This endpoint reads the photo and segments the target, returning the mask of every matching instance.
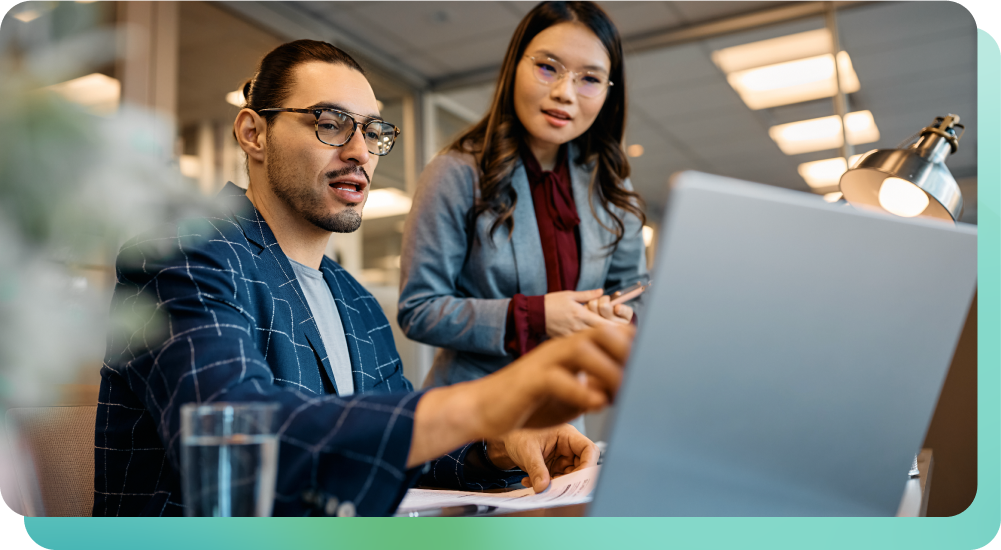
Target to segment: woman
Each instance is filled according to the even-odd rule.
[[[601,8],[591,2],[545,2],[535,7],[520,24],[508,46],[489,113],[430,162],[422,174],[404,230],[398,322],[409,338],[442,348],[425,384],[437,386],[479,378],[504,366],[546,339],[605,323],[629,323],[634,310],[626,305],[611,306],[607,293],[648,279],[641,229],[644,221],[639,198],[628,181],[629,165],[621,146],[627,112],[621,41],[616,28]]]

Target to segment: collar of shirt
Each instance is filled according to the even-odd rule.
[[[521,149],[521,156],[530,185],[533,188],[539,185],[545,185],[545,191],[544,195],[547,209],[555,225],[563,231],[568,231],[579,225],[580,221],[573,199],[567,154],[567,147],[564,143],[559,150],[553,171],[543,171],[535,156],[526,146]]]

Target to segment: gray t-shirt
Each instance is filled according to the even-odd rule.
[[[330,362],[338,395],[346,396],[354,394],[351,362],[344,330],[334,299],[321,271],[310,268],[289,258],[298,280],[304,292],[307,303],[316,323]]]

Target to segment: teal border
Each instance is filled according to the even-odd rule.
[[[41,546],[54,549],[168,549],[172,550],[343,547],[381,548],[390,546],[407,550],[464,547],[478,550],[532,547],[559,548],[632,548],[673,545],[691,547],[844,548],[980,548],[992,540],[1001,525],[1001,481],[998,466],[1001,462],[1001,379],[999,375],[1001,318],[1001,235],[999,231],[1001,127],[1001,52],[992,37],[982,30],[978,31],[978,116],[979,126],[978,187],[979,258],[978,349],[978,404],[979,410],[978,494],[973,504],[962,514],[947,518],[695,518],[551,518],[543,520],[530,518],[487,519],[483,518],[410,520],[386,518],[338,519],[271,518],[267,519],[99,518],[25,518],[26,531]]]

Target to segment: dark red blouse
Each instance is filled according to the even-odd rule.
[[[521,155],[530,186],[543,252],[547,282],[547,293],[576,289],[579,276],[580,260],[580,238],[578,228],[580,222],[572,192],[567,148],[564,144],[559,150],[554,170],[543,171],[536,158],[527,148],[523,148]],[[546,339],[544,296],[528,296],[516,294],[509,305],[505,341],[507,350],[517,356],[527,353]]]

